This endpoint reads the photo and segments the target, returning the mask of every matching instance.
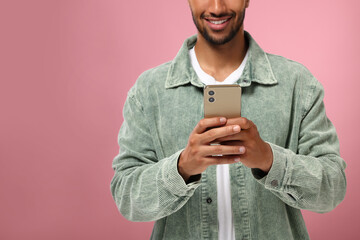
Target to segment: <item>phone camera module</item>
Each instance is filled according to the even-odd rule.
[[[209,100],[209,102],[214,102],[216,100],[212,97],[210,97]]]
[[[215,92],[211,90],[210,92],[209,90],[209,95],[214,95],[215,93]]]

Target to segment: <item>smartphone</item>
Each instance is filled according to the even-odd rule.
[[[236,84],[226,84],[222,85],[208,85],[204,87],[204,118],[215,117],[220,117],[233,118],[241,116],[241,87]]]

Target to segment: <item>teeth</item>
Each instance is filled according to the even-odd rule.
[[[216,24],[218,25],[223,23],[227,21],[227,19],[223,20],[217,21],[212,21],[210,20],[211,23]]]

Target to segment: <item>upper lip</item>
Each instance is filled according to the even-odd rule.
[[[213,17],[204,17],[205,20],[210,21],[218,21],[227,20],[231,18],[231,16],[225,16],[223,17],[215,17],[217,18]]]

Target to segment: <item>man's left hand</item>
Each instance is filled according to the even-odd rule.
[[[262,140],[256,126],[252,121],[247,119],[243,117],[233,118],[227,119],[226,125],[238,125],[241,127],[241,131],[239,133],[225,137],[216,139],[216,142],[221,142],[222,145],[230,145],[234,146],[236,145],[244,147],[244,153],[240,154],[240,161],[246,166],[250,168],[257,168],[267,173],[270,171],[273,161],[273,154],[271,148],[269,144]]]

